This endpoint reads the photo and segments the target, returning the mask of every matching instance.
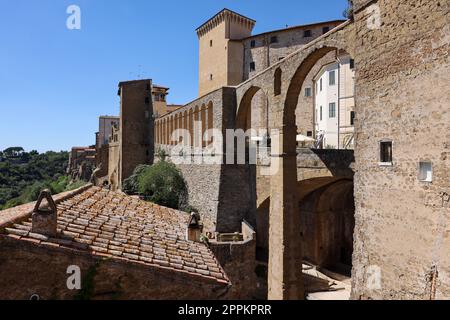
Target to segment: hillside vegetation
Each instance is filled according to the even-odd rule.
[[[68,163],[69,153],[64,151],[58,152],[48,152],[40,154],[36,151],[26,152],[19,146],[0,151],[0,210],[5,209],[36,200],[41,190],[46,189],[50,189],[53,195],[55,194],[74,189],[86,183],[82,181],[71,181],[70,177],[66,175],[66,170]]]

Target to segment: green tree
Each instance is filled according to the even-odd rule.
[[[122,187],[122,191],[129,195],[137,195],[139,192],[139,178],[145,170],[149,168],[151,166],[147,165],[140,165],[135,168],[135,169],[132,175],[128,178],[123,181]]]
[[[20,156],[24,151],[25,150],[21,147],[12,147],[5,149],[3,152],[7,158],[12,158]]]
[[[138,179],[138,188],[139,194],[143,196],[145,200],[161,205],[175,209],[185,210],[187,203],[187,189],[185,181],[181,173],[174,164],[165,161],[161,161],[143,170]]]

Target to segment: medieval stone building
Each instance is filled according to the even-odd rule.
[[[449,35],[449,6],[441,0],[354,0],[350,20],[326,22],[251,36],[255,21],[226,9],[220,12],[197,29],[199,40],[199,98],[155,120],[151,80],[123,82],[119,86],[121,111],[119,128],[113,128],[109,141],[108,180],[116,189],[138,164],[152,164],[156,148],[164,149],[182,172],[188,186],[190,204],[199,209],[202,232],[209,237],[209,251],[202,247],[204,258],[194,254],[193,260],[209,261],[208,276],[213,278],[203,294],[206,298],[253,297],[275,299],[304,299],[308,284],[305,275],[311,266],[339,274],[351,282],[351,299],[446,299],[450,298],[449,181],[450,92]],[[129,240],[156,247],[161,245],[158,238],[144,239],[138,230],[152,225],[155,214],[143,204],[109,191],[94,188],[86,190],[74,199],[59,204],[63,219],[58,220],[60,230],[77,233],[72,240],[78,243],[89,240],[89,254],[96,256],[103,250],[98,224],[103,222],[118,223],[127,227]],[[323,67],[334,63],[343,56],[348,57],[354,77],[354,104],[346,111],[354,125],[354,151],[310,148],[298,144],[299,135],[316,139],[315,116],[316,80],[321,78]],[[0,212],[0,217],[8,217],[0,226],[0,238],[14,255],[24,243],[32,243],[29,206],[26,215],[18,211]],[[270,143],[259,145],[259,136],[243,136],[244,152],[236,155],[235,136],[227,136],[227,130],[262,129],[270,130]],[[187,229],[193,221],[177,218],[166,226],[171,231],[174,225]],[[114,247],[105,249],[116,260],[115,252],[128,246],[112,243]],[[12,269],[8,257],[1,257],[0,268]],[[184,270],[183,260],[173,256],[175,269]],[[222,134],[223,145],[211,134],[211,128]],[[222,294],[221,285],[231,285],[230,295]],[[132,262],[144,255],[127,251]],[[109,201],[117,205],[117,212],[108,206]],[[186,129],[182,136],[175,135],[178,129]],[[176,243],[185,246],[179,233]],[[138,296],[154,298],[144,291]],[[167,212],[160,215],[169,219],[172,215]],[[163,241],[167,254],[171,246]],[[143,209],[146,219],[139,219]]]

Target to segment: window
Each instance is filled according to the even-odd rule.
[[[322,33],[324,34],[330,31],[330,27],[328,26],[324,27],[323,26]]]
[[[255,71],[256,70],[255,63],[256,62],[251,62],[250,65],[250,71]]]
[[[321,77],[320,82],[320,91],[322,91],[323,87],[323,80]]]
[[[354,69],[354,59],[350,59],[350,69]]]
[[[212,82],[213,78],[213,74],[210,74],[210,79]]]
[[[145,104],[149,104],[149,99],[147,96],[145,99]]]
[[[355,111],[351,111],[350,114],[350,125],[352,125],[352,127],[355,123],[355,115],[356,117]]]
[[[312,137],[313,136],[313,132],[311,131],[307,131],[307,135],[308,137]]]
[[[419,165],[419,180],[423,182],[432,182],[433,178],[433,174],[432,163],[430,162],[420,162]]]
[[[332,86],[336,84],[336,72],[334,71],[330,71],[329,74],[329,85]]]
[[[254,40],[253,39],[250,43],[250,47],[253,48],[256,46],[256,41]]]
[[[312,88],[308,87],[306,87],[305,90],[305,97],[311,97],[312,95]]]
[[[381,141],[380,144],[380,160],[381,164],[387,164],[392,165],[392,141]]]
[[[304,33],[304,38],[308,38],[312,36],[312,31],[310,30],[305,30]]]
[[[214,46],[213,45],[213,40],[210,40],[210,47]]]
[[[350,114],[350,125],[353,125],[351,126],[355,125],[356,113],[355,111],[351,111]]]
[[[273,43],[278,43],[278,37],[276,36],[272,36],[270,39],[270,43],[272,44]]]
[[[336,116],[336,103],[330,103],[329,106],[329,118],[335,118]]]
[[[324,107],[320,106],[320,121],[324,120],[323,119],[323,108]]]

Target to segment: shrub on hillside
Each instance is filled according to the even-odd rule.
[[[143,170],[138,179],[138,192],[146,200],[157,204],[175,209],[185,210],[187,207],[187,187],[181,173],[174,164],[165,161],[161,161]]]
[[[150,167],[151,166],[145,165],[138,165],[131,176],[123,181],[122,187],[122,191],[127,194],[130,195],[137,195],[139,191],[139,177],[144,171]]]

